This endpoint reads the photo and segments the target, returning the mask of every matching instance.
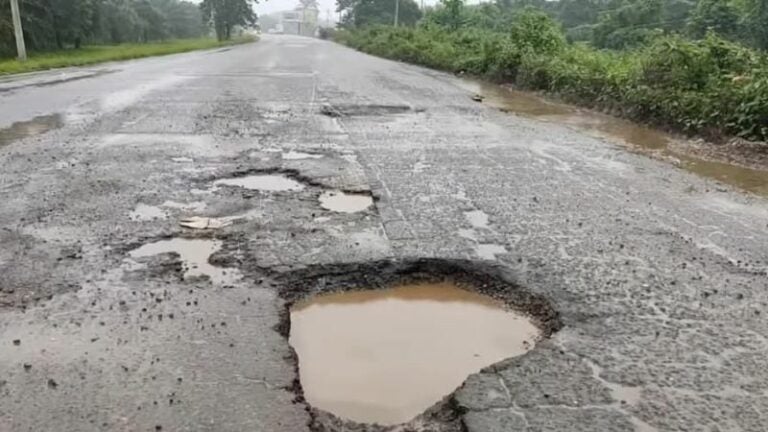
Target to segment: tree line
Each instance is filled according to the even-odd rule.
[[[406,22],[415,24],[393,27],[387,8],[371,8],[372,3],[386,4],[392,0],[339,0],[338,5],[344,14],[344,28],[335,35],[336,40],[372,54],[453,72],[482,76],[530,89],[553,93],[564,100],[641,121],[717,140],[734,137],[768,142],[768,0],[501,0],[468,6],[461,0],[446,0]]]
[[[253,25],[257,18],[252,9],[253,0],[204,0],[200,5],[184,0],[19,0],[26,47],[31,51],[48,51],[79,47],[85,44],[101,44],[140,43],[175,39],[200,37],[209,34],[212,28],[219,39],[230,39],[233,27]],[[0,57],[12,57],[15,53],[15,45],[9,0],[0,0]]]
[[[400,0],[400,24],[413,25],[422,20],[450,28],[471,27],[505,31],[519,11],[528,8],[535,8],[544,12],[559,23],[564,30],[569,41],[585,42],[597,48],[620,49],[633,48],[647,43],[657,36],[665,34],[678,34],[695,39],[701,39],[709,32],[714,32],[725,38],[768,51],[768,0],[497,0],[476,5],[467,5],[461,0],[441,0],[438,6],[427,8],[424,14],[414,0]],[[375,24],[392,25],[395,0],[337,0],[337,11],[342,12],[342,26],[349,28],[359,28]]]

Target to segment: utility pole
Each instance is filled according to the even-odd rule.
[[[399,15],[399,0],[395,0],[395,4],[394,23],[394,27],[398,27]]]
[[[10,0],[12,17],[13,24],[18,57],[19,61],[25,61],[27,57],[23,33],[18,2],[18,0]]]

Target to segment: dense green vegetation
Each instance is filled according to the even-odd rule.
[[[217,47],[248,42],[255,40],[252,36],[233,37],[230,41],[218,41],[212,38],[185,39],[162,42],[87,46],[81,48],[34,55],[24,62],[13,59],[0,60],[0,75],[35,71],[61,67],[80,66],[109,61],[125,60],[151,56],[163,55]]]
[[[603,109],[636,119],[709,136],[738,136],[755,140],[768,140],[768,59],[764,51],[766,40],[754,24],[765,12],[768,0],[744,0],[732,3],[715,0],[701,0],[697,3],[653,0],[622,0],[618,1],[578,0],[543,1],[537,4],[536,0],[500,0],[496,3],[470,7],[457,0],[447,0],[445,5],[429,11],[417,25],[409,27],[373,26],[352,28],[338,33],[336,39],[355,48],[381,56],[454,72],[464,72],[512,83],[521,87],[554,93],[569,101]],[[768,17],[761,22],[768,28]]]
[[[146,43],[179,39],[195,39],[208,35],[212,26],[220,40],[229,39],[235,26],[245,26],[254,24],[256,17],[251,7],[254,0],[203,0],[200,5],[185,0],[19,0],[25,39],[28,51],[36,53],[77,49],[85,45],[126,44]],[[0,57],[15,57],[16,51],[10,12],[9,0],[0,0]],[[87,54],[87,50],[65,56],[75,57]],[[159,48],[147,47],[146,52]],[[201,41],[189,41],[190,46]],[[124,46],[120,51],[127,51]]]
[[[337,0],[337,11],[342,13],[341,26],[352,28],[361,27],[379,24],[383,25],[394,24],[395,8],[395,4],[396,0]],[[398,0],[398,20],[400,25],[413,25],[422,17],[422,13],[417,4],[414,0]]]

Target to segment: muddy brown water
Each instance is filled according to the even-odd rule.
[[[362,194],[350,194],[340,191],[328,191],[323,193],[319,196],[319,200],[321,207],[332,211],[344,213],[353,213],[362,211],[368,208],[373,204],[373,200],[371,196]]]
[[[727,163],[710,161],[674,151],[670,146],[680,138],[655,129],[639,125],[630,121],[597,112],[547,100],[535,94],[476,80],[462,79],[457,81],[461,87],[484,97],[483,102],[503,111],[541,120],[570,126],[602,138],[617,141],[637,151],[647,154],[656,154],[666,159],[673,159],[681,168],[702,176],[712,178],[722,182],[759,195],[768,196],[768,171],[756,170]]]
[[[62,116],[59,114],[54,114],[50,115],[39,116],[27,121],[17,122],[6,128],[0,129],[0,147],[10,144],[15,141],[25,138],[42,134],[51,130],[62,127],[64,123]]]
[[[471,374],[500,360],[521,355],[530,350],[541,335],[541,331],[525,316],[509,310],[502,304],[488,297],[446,283],[403,285],[383,290],[357,291],[324,295],[296,304],[291,310],[290,344],[298,353],[300,378],[306,399],[312,406],[353,421],[389,425],[407,422],[455,390]]]

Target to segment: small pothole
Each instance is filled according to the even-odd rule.
[[[0,148],[17,140],[42,134],[55,129],[60,128],[64,125],[63,117],[59,114],[46,115],[39,116],[27,121],[22,121],[14,123],[9,127],[0,129]]]
[[[401,114],[409,112],[422,112],[424,109],[415,109],[411,106],[405,105],[371,104],[336,104],[332,105],[325,105],[321,107],[321,114],[331,117],[371,116],[387,115],[396,114]]]
[[[211,265],[209,261],[211,255],[220,250],[222,245],[219,240],[202,239],[169,238],[145,244],[129,252],[129,258],[136,259],[151,257],[162,254],[171,253],[177,254],[182,262],[182,267],[184,278],[207,276],[214,285],[223,286],[231,285],[243,278],[238,270],[233,268],[224,268]]]
[[[322,154],[311,153],[301,152],[292,150],[287,152],[283,152],[281,155],[282,159],[287,160],[292,160],[313,159],[319,159],[324,158]]]
[[[271,192],[284,191],[299,191],[303,190],[305,186],[300,182],[282,174],[256,174],[239,177],[221,179],[214,181],[214,186],[234,186],[254,190],[258,190]]]
[[[452,409],[446,398],[470,375],[500,361],[527,353],[538,342],[560,328],[559,316],[546,299],[521,287],[509,269],[487,263],[458,260],[421,259],[410,261],[389,260],[365,263],[316,266],[283,275],[281,294],[287,301],[288,307],[281,330],[297,354],[299,381],[297,389],[315,411],[314,422],[326,423],[330,412],[341,422],[390,426],[409,422],[425,412],[435,412]]]
[[[373,199],[370,195],[361,193],[348,193],[341,191],[325,191],[319,197],[320,206],[325,209],[342,213],[355,213],[368,209],[373,203]]]

